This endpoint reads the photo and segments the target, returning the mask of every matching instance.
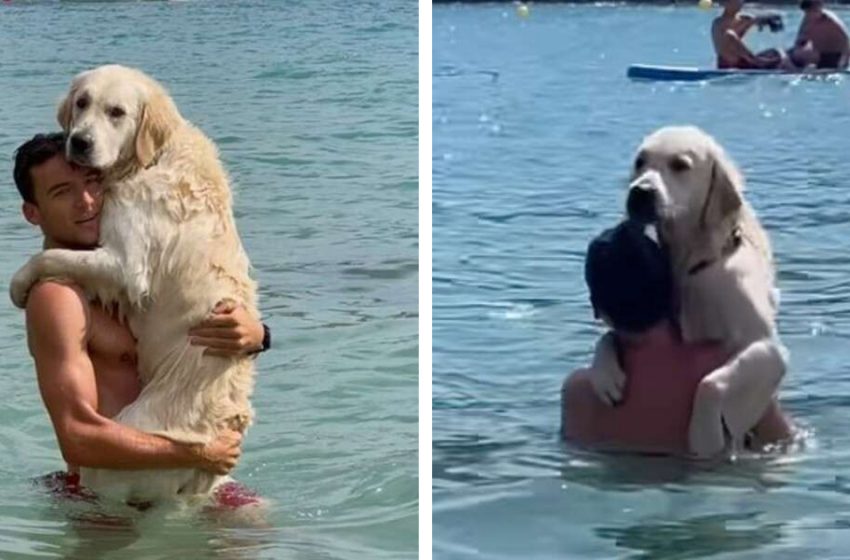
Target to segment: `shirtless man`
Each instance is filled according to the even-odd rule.
[[[846,28],[840,19],[832,12],[823,8],[823,0],[803,0],[800,4],[800,8],[805,12],[799,28],[794,48],[803,48],[808,45],[817,53],[816,67],[820,69],[846,69],[850,58],[850,39]]]
[[[721,389],[702,379],[730,358],[720,344],[683,342],[671,318],[673,314],[673,280],[668,256],[634,224],[624,223],[596,238],[588,249],[585,272],[595,313],[615,330],[621,362],[628,376],[627,393],[618,407],[605,406],[596,396],[586,370],[578,370],[566,379],[562,389],[562,434],[565,439],[600,449],[685,455],[689,454],[688,438],[692,404],[697,393],[719,396]],[[752,433],[751,446],[759,446],[790,438],[792,434],[791,426],[773,398]]]
[[[713,21],[711,29],[714,48],[717,55],[717,68],[722,69],[771,69],[778,68],[788,63],[787,58],[778,49],[771,49],[755,54],[747,47],[743,40],[745,35],[753,25],[767,24],[769,19],[777,16],[768,16],[758,17],[741,13],[744,0],[725,0],[724,9],[720,16]]]
[[[180,443],[142,432],[109,419],[137,398],[141,389],[136,370],[135,341],[128,328],[108,310],[89,303],[78,286],[54,281],[44,281],[34,287],[27,302],[26,323],[29,350],[34,359],[40,392],[52,422],[63,458],[68,464],[68,473],[54,473],[45,480],[56,492],[80,493],[78,471],[79,466],[115,469],[198,468],[225,475],[234,467],[240,455],[241,433],[227,430],[207,445]],[[17,149],[13,179],[23,199],[23,214],[27,221],[40,228],[44,236],[44,248],[91,249],[97,245],[103,192],[98,172],[71,164],[64,158],[64,136],[58,133],[37,136]],[[207,352],[219,355],[237,355],[255,352],[265,345],[264,326],[251,319],[244,309],[225,302],[218,305],[214,313],[193,331],[193,343],[207,346]]]

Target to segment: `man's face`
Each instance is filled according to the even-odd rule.
[[[99,222],[103,199],[102,183],[99,173],[95,170],[70,164],[61,153],[30,170],[33,183],[35,204],[25,202],[23,206],[24,215],[29,222],[40,227],[45,235],[46,246],[74,249],[91,249],[97,246],[99,237]]]

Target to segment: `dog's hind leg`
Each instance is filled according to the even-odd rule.
[[[728,362],[702,379],[696,393],[689,429],[689,446],[692,453],[701,458],[711,457],[721,451],[725,446],[724,429],[728,432],[734,442],[742,441],[745,434],[757,424],[772,401],[786,370],[787,351],[776,338],[765,338],[752,343]]]

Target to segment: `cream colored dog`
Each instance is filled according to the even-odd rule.
[[[41,277],[69,277],[82,286],[89,296],[105,304],[118,303],[138,341],[139,371],[144,387],[138,399],[120,412],[114,419],[135,428],[182,442],[208,443],[224,425],[243,430],[251,423],[252,411],[249,400],[253,385],[253,361],[249,358],[230,359],[204,355],[201,347],[190,345],[187,330],[201,321],[219,300],[230,298],[244,305],[256,318],[256,285],[249,276],[249,262],[234,224],[228,179],[212,142],[203,133],[183,119],[163,87],[140,71],[110,64],[76,75],[57,115],[68,136],[68,156],[77,163],[103,170],[107,190],[101,216],[100,247],[91,251],[49,249],[32,258],[13,278],[10,295],[17,306],[24,306],[29,289]],[[135,471],[81,469],[81,483],[99,493],[122,499],[148,500],[209,492],[223,478],[201,470]]]
[[[721,341],[734,357],[726,364],[705,377],[697,390],[689,431],[689,444],[693,453],[700,457],[711,456],[725,448],[724,425],[737,444],[763,415],[785,373],[786,353],[778,341],[775,325],[779,294],[774,286],[773,260],[768,238],[743,195],[744,182],[737,168],[714,139],[696,127],[665,127],[644,139],[637,153],[627,201],[629,218],[656,225],[660,240],[669,248],[678,298],[678,317],[683,339],[687,341]],[[620,400],[626,378],[618,364],[610,332],[598,344],[590,378],[599,396],[608,403]]]

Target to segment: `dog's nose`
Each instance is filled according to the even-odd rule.
[[[70,141],[72,153],[76,155],[83,155],[89,152],[92,146],[92,141],[89,135],[82,134],[76,134],[71,136]]]
[[[656,208],[656,194],[653,189],[642,186],[635,186],[630,188],[627,200],[627,210],[628,216],[632,219],[642,223],[649,224],[654,223],[658,219]]]

